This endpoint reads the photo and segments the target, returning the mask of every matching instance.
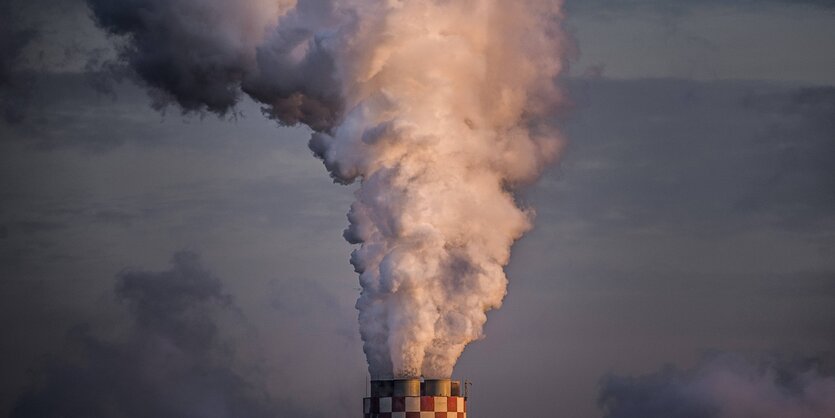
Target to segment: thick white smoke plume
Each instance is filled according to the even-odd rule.
[[[554,132],[535,122],[558,96],[553,84],[562,64],[559,41],[554,30],[559,11],[554,1],[475,1],[349,2],[359,18],[354,31],[338,52],[346,113],[332,133],[316,135],[311,145],[338,181],[350,182],[359,177],[363,183],[349,214],[351,224],[344,237],[351,242],[363,245],[351,256],[363,289],[358,305],[361,331],[373,375],[448,377],[465,345],[481,336],[487,310],[499,307],[506,292],[505,271],[512,243],[530,228],[530,214],[516,206],[509,185],[534,179],[557,154],[561,143]]]
[[[237,87],[268,106],[264,111],[285,124],[305,123],[315,130],[310,146],[339,183],[362,182],[350,211],[346,240],[361,245],[350,258],[360,276],[362,292],[358,302],[360,328],[372,377],[449,377],[465,345],[481,337],[487,311],[501,306],[508,282],[504,272],[513,242],[531,227],[531,212],[517,206],[512,193],[513,186],[535,180],[547,164],[556,158],[563,143],[548,118],[563,99],[555,83],[563,67],[566,39],[561,29],[561,0],[302,0],[280,4],[251,0],[242,3],[241,10],[265,9],[263,13],[230,12],[227,2],[216,0],[88,0],[100,24],[111,32],[132,36],[122,56],[155,91],[165,93],[189,110],[201,106],[221,112],[235,103]],[[152,46],[164,41],[166,30],[177,34],[161,51]],[[253,42],[252,25],[265,26],[264,36]],[[206,36],[204,21],[220,28]],[[128,26],[109,18],[115,12]],[[273,16],[276,21],[265,23],[260,19]]]

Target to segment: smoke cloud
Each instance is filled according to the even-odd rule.
[[[289,404],[270,398],[263,387],[255,385],[236,370],[234,355],[221,337],[216,317],[225,313],[234,313],[235,308],[220,281],[209,273],[195,254],[183,252],[173,256],[171,269],[157,272],[145,271],[125,271],[118,276],[115,291],[116,298],[128,309],[130,321],[123,337],[113,340],[97,336],[89,326],[78,326],[69,335],[69,349],[63,357],[54,359],[39,375],[35,386],[19,398],[10,414],[11,418],[42,418],[74,416],[143,418],[150,417],[269,417],[282,416],[305,417],[309,415]]]
[[[360,328],[373,376],[448,377],[466,344],[481,337],[487,310],[499,307],[507,289],[503,267],[509,261],[510,247],[531,225],[531,213],[517,207],[508,189],[511,185],[533,180],[560,150],[559,136],[547,126],[536,123],[559,97],[552,83],[561,68],[559,32],[553,32],[560,8],[552,2],[521,2],[475,1],[471,2],[403,2],[380,11],[374,6],[359,1],[357,12],[361,18],[348,53],[346,73],[345,104],[350,109],[332,135],[316,135],[310,145],[338,181],[347,183],[361,177],[362,185],[349,214],[350,226],[344,234],[349,242],[363,245],[351,255],[363,289],[357,306],[360,311]]]
[[[249,0],[241,2],[231,2],[220,0],[87,0],[97,24],[120,39],[119,52],[123,63],[150,88],[155,107],[162,108],[174,101],[186,112],[207,110],[221,115],[232,111],[240,99],[242,90],[266,105],[263,111],[283,124],[305,123],[318,131],[333,126],[339,106],[339,89],[333,77],[333,64],[330,56],[317,41],[314,30],[332,23],[329,17],[332,7],[329,1],[303,1],[298,4],[291,0]]]
[[[225,113],[238,101],[240,83],[243,76],[251,71],[255,64],[254,48],[261,40],[268,24],[275,20],[279,12],[278,2],[268,1],[247,1],[240,4],[222,1],[181,0],[177,1],[153,0],[87,0],[99,26],[116,35],[122,35],[128,39],[120,48],[121,57],[139,77],[156,90],[158,107],[164,105],[166,100],[175,100],[184,110],[198,110],[204,107],[213,112]]]
[[[265,113],[284,124],[304,123],[314,130],[309,146],[339,184],[360,183],[344,237],[360,247],[350,256],[363,288],[358,303],[360,329],[372,377],[449,377],[465,345],[482,337],[487,311],[500,307],[508,284],[503,268],[508,263],[512,244],[531,228],[533,212],[516,204],[512,188],[534,181],[561,150],[562,139],[548,118],[565,100],[554,82],[563,69],[568,40],[561,28],[561,1],[543,0],[392,1],[352,0],[247,1],[231,3],[219,0],[88,0],[99,24],[113,34],[124,36],[123,59],[156,95],[175,101],[185,110],[207,110],[223,114],[234,108],[241,91],[264,104]]]
[[[707,357],[693,370],[683,371],[672,368],[666,368],[658,373],[635,377],[610,376],[604,380],[600,393],[599,401],[607,418],[740,418],[746,417],[773,418],[793,417],[798,418],[822,418],[835,416],[835,374],[818,360],[783,360],[771,357],[757,361],[747,360],[737,356],[724,354]]]

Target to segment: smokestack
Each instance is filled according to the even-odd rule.
[[[397,379],[395,380],[371,380],[371,396],[363,400],[364,418],[465,418],[467,398],[461,391],[461,382],[448,379],[427,379],[422,382],[418,379]]]
[[[407,397],[422,396],[421,383],[419,379],[398,379],[393,381],[393,396],[398,397]]]
[[[424,393],[428,396],[451,396],[451,379],[436,379],[434,380],[426,380]]]

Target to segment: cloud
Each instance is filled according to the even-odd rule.
[[[711,0],[705,0],[697,2],[686,0],[671,1],[667,0],[623,0],[617,1],[595,0],[566,0],[566,6],[570,12],[589,12],[594,13],[652,11],[667,14],[684,14],[695,10],[714,7],[735,8],[761,8],[769,6],[780,5],[794,7],[814,7],[824,9],[835,9],[835,1],[829,0]]]
[[[28,220],[15,223],[15,228],[24,234],[28,235],[40,233],[47,233],[59,230],[65,229],[69,226],[67,224],[49,221],[33,220]]]
[[[835,86],[816,86],[799,88],[788,92],[752,92],[745,97],[742,103],[744,107],[761,113],[765,116],[774,115],[801,118],[810,123],[816,128],[829,128],[828,133],[835,133]]]
[[[835,416],[835,374],[818,359],[787,360],[772,356],[755,361],[728,354],[715,354],[704,359],[693,369],[684,371],[669,366],[658,372],[637,377],[609,376],[604,378],[599,396],[599,402],[608,418],[739,418],[747,417],[770,418],[823,418]]]
[[[660,228],[693,234],[772,227],[788,231],[823,231],[834,223],[835,195],[819,192],[835,187],[830,163],[835,156],[833,98],[830,87],[789,87],[757,82],[701,82],[665,79],[619,81],[605,80],[573,80],[572,91],[577,103],[575,117],[566,128],[572,141],[562,170],[569,173],[563,182],[547,182],[531,193],[544,199],[559,199],[559,202],[535,201],[543,210],[559,206],[556,217],[582,219],[584,224],[606,229],[656,230]]]
[[[310,416],[290,403],[271,398],[262,387],[237,371],[234,353],[220,335],[216,316],[236,310],[231,297],[224,292],[221,282],[206,270],[195,253],[181,252],[174,255],[170,269],[162,271],[126,270],[118,275],[115,290],[116,298],[128,309],[130,321],[122,338],[110,340],[96,335],[89,326],[79,325],[68,336],[68,349],[40,372],[38,382],[17,400],[10,418],[79,416],[94,417],[179,417],[272,417],[281,416],[304,417]]]
[[[119,210],[106,209],[97,211],[94,215],[95,220],[103,223],[127,227],[131,226],[133,222],[139,218],[139,215],[125,211]]]

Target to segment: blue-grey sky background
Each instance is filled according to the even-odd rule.
[[[504,308],[490,313],[485,339],[468,346],[456,369],[456,377],[472,379],[470,414],[478,418],[560,415],[579,418],[605,416],[598,397],[617,392],[606,376],[651,376],[668,363],[684,370],[700,366],[707,351],[813,358],[824,380],[830,379],[835,338],[835,3],[824,1],[578,1],[568,3],[566,23],[578,46],[564,83],[575,105],[559,118],[570,141],[564,157],[538,183],[519,192],[519,200],[537,210],[536,228],[516,245],[508,271],[510,285]],[[134,416],[167,416],[171,402],[206,404],[200,396],[209,393],[252,416],[311,417],[358,416],[367,378],[356,322],[357,278],[347,260],[352,247],[341,238],[353,187],[335,185],[307,147],[308,129],[282,127],[262,116],[258,105],[244,98],[235,117],[182,115],[176,107],[155,111],[144,89],[126,78],[112,78],[102,89],[102,63],[113,56],[111,40],[95,27],[83,2],[39,0],[25,3],[5,0],[2,9],[6,25],[0,70],[6,116],[0,124],[0,317],[4,336],[0,345],[0,414],[13,417],[54,416],[62,404],[94,416],[107,416],[107,401],[158,405]],[[164,344],[148,348],[137,342],[162,340],[186,335],[180,347],[195,369],[165,371],[172,358]],[[144,316],[159,288],[133,289],[136,277],[173,284],[168,307]],[[163,399],[151,383],[156,381],[208,389]],[[194,337],[161,323],[212,330]],[[110,373],[125,375],[127,395],[112,386]],[[178,416],[225,416],[217,406],[211,413],[183,412]],[[25,38],[17,52],[11,34]]]

